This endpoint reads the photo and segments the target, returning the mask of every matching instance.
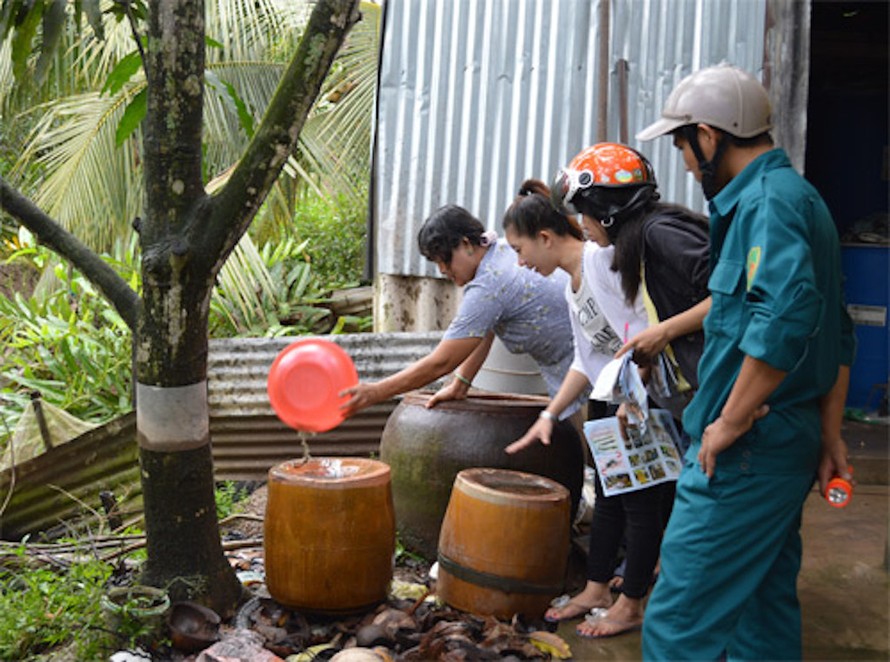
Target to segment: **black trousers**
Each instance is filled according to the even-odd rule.
[[[620,545],[625,542],[625,572],[621,591],[630,598],[643,598],[648,593],[659,556],[662,536],[674,495],[675,486],[673,482],[664,483],[636,491],[604,497],[598,474],[595,483],[596,497],[590,531],[590,542],[587,563],[587,579],[595,582],[606,583],[612,578]]]

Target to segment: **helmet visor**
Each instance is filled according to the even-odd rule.
[[[559,170],[554,178],[551,188],[551,203],[557,209],[571,215],[577,215],[581,213],[573,203],[580,191],[592,185],[593,181],[593,174],[587,169],[579,171],[569,168],[564,168]]]

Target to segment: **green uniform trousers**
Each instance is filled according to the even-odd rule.
[[[796,590],[802,547],[799,533],[802,507],[815,478],[805,474],[765,475],[719,472],[709,480],[698,465],[687,462],[679,478],[673,511],[662,545],[660,574],[645,613],[643,632],[643,660],[651,660],[773,660],[801,659],[800,610]]]

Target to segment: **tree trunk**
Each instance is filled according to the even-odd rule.
[[[221,266],[247,228],[296,143],[296,139],[346,32],[359,19],[356,0],[320,0],[316,5],[294,59],[244,157],[221,192],[214,199],[206,195],[201,176],[204,51],[203,4],[200,0],[151,0],[146,68],[148,83],[147,115],[143,126],[146,191],[145,218],[141,225],[143,298],[136,336],[136,403],[148,555],[143,581],[169,590],[173,600],[188,599],[202,601],[224,616],[230,615],[243,590],[222,551],[216,515],[207,397],[208,311],[213,284]]]
[[[140,327],[137,355],[137,421],[147,544],[147,557],[143,580],[146,584],[168,588],[173,600],[196,600],[206,604],[225,617],[231,614],[243,591],[222,550],[216,513],[206,385],[207,332],[206,315],[193,319],[187,314],[169,319],[162,314],[169,302],[176,299],[170,291],[147,287]],[[206,310],[206,305],[182,303],[182,311]],[[200,287],[204,300],[209,297],[208,289]],[[182,324],[178,332],[170,328]]]
[[[242,590],[222,551],[216,515],[206,387],[207,311],[213,273],[188,234],[206,200],[201,175],[201,143],[204,49],[203,25],[204,5],[200,0],[151,0],[149,16],[147,57],[144,63],[148,82],[148,111],[143,125],[146,187],[145,218],[139,224],[142,252],[143,304],[136,331],[136,408],[148,556],[142,581],[169,590],[172,600],[197,599],[226,616],[231,614]]]

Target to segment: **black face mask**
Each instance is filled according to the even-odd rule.
[[[713,158],[709,161],[705,160],[698,138],[697,125],[687,125],[681,129],[684,137],[689,144],[698,162],[698,167],[701,174],[701,184],[705,198],[710,201],[719,191],[716,179],[716,171],[728,141],[724,135],[719,141]]]

